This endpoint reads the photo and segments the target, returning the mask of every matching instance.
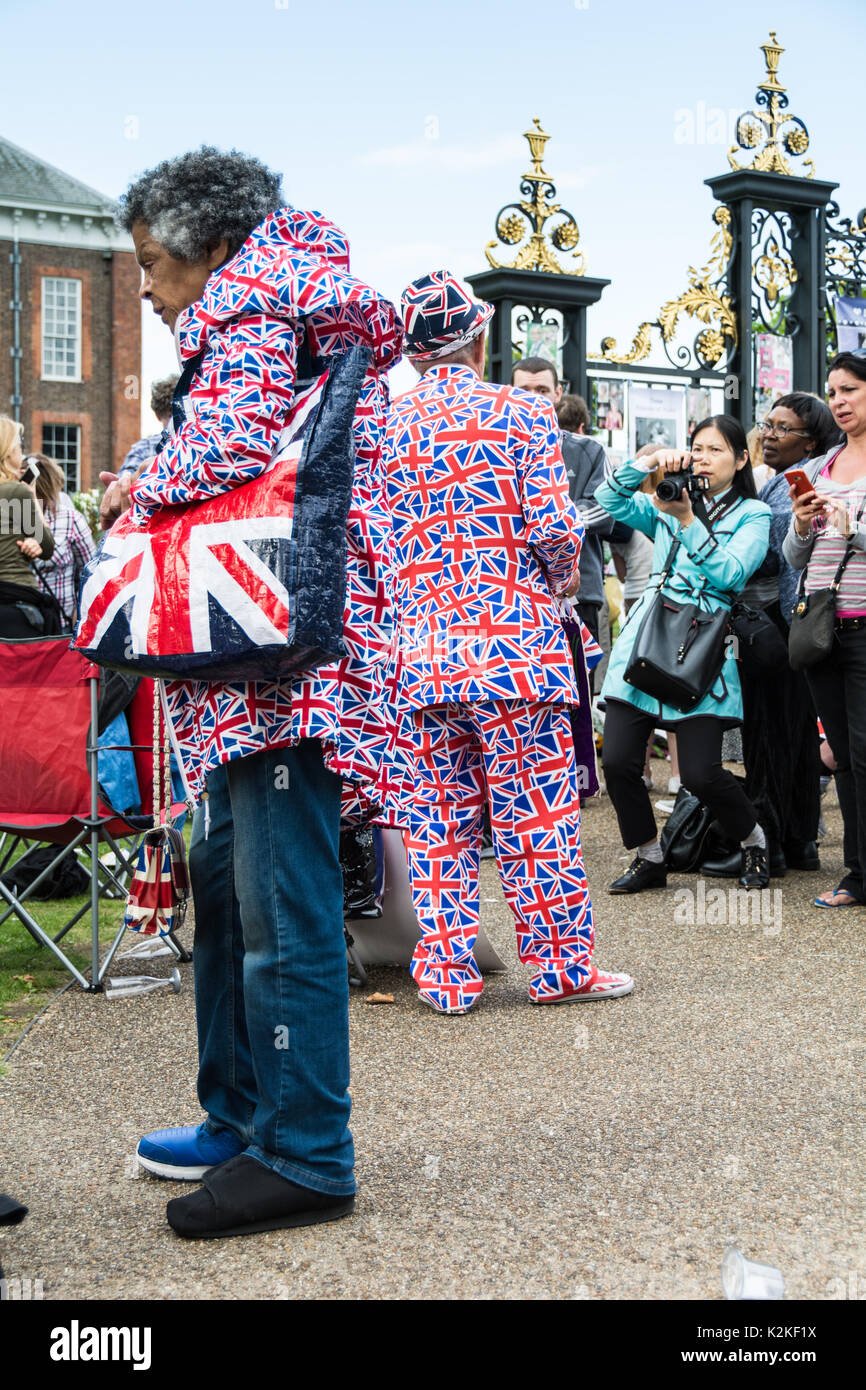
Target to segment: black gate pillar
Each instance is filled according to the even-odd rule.
[[[520,333],[530,324],[556,324],[556,320],[547,316],[557,311],[562,317],[562,374],[572,391],[587,396],[586,356],[587,352],[586,309],[598,301],[609,281],[584,276],[584,255],[576,249],[580,234],[574,217],[555,202],[556,188],[543,168],[544,148],[550,136],[541,129],[539,119],[534,117],[534,128],[525,132],[532,158],[530,170],[522,176],[520,190],[523,200],[503,206],[496,218],[497,238],[484,249],[491,269],[466,277],[478,297],[496,306],[490,332],[490,376],[494,382],[508,383],[515,351],[514,328]],[[492,253],[503,246],[519,247],[511,265],[503,265]],[[564,253],[575,263],[564,269],[555,252]],[[545,224],[552,218],[562,219],[545,231]]]
[[[559,310],[563,321],[562,356],[562,374],[572,392],[586,396],[587,384],[586,362],[587,350],[586,310],[599,300],[608,280],[524,270],[493,269],[467,277],[476,295],[496,307],[490,330],[490,376],[492,381],[504,383],[509,382],[516,344],[513,338],[514,310],[523,310],[518,319],[518,332],[529,323],[556,322],[545,316]]]
[[[850,293],[844,272],[852,266],[851,284],[866,283],[866,254],[859,222],[866,226],[866,209],[854,229],[849,219],[837,228],[827,220],[836,183],[816,180],[812,161],[806,157],[810,138],[803,120],[788,113],[789,100],[777,77],[782,48],[773,32],[762,46],[767,71],[758,87],[755,107],[738,117],[735,144],[727,154],[731,171],[706,180],[718,203],[712,216],[716,227],[709,259],[701,269],[689,268],[687,290],[663,304],[656,320],[639,323],[630,348],[621,351],[613,338],[602,339],[600,354],[591,358],[592,366],[612,364],[614,370],[651,376],[653,368],[635,368],[649,357],[656,329],[670,367],[658,367],[657,373],[688,378],[694,386],[707,382],[723,389],[725,409],[749,429],[754,422],[756,408],[755,353],[757,333],[791,339],[792,388],[823,395],[828,337],[833,339],[826,302],[829,291]],[[701,325],[691,346],[679,337],[683,315]],[[838,274],[827,270],[828,241],[834,249]],[[738,161],[743,151],[752,157],[745,168]]]
[[[739,399],[748,417],[755,387],[753,368],[753,334],[761,332],[792,336],[794,388],[823,395],[825,377],[823,287],[825,255],[825,212],[837,183],[749,169],[737,170],[706,180],[715,198],[730,208],[734,241],[729,276],[738,322],[738,343],[729,368],[739,382]]]
[[[814,163],[806,157],[810,138],[803,120],[788,112],[789,99],[777,76],[782,49],[773,30],[762,47],[767,71],[757,91],[755,108],[740,115],[736,128],[736,144],[728,154],[732,172],[706,180],[716,199],[727,206],[732,216],[733,250],[728,280],[734,295],[738,332],[737,349],[729,365],[739,384],[739,414],[746,419],[754,401],[753,334],[768,333],[792,338],[793,389],[824,394],[825,344],[823,286],[825,275],[826,209],[838,184],[814,179]],[[753,154],[750,164],[743,168],[736,160],[741,150]]]

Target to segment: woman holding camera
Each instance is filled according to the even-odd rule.
[[[843,823],[843,852],[847,872],[836,889],[824,893],[814,901],[821,908],[841,908],[866,903],[866,629],[866,348],[837,354],[829,369],[827,400],[835,421],[844,434],[844,444],[809,463],[804,470],[814,489],[799,495],[791,488],[793,518],[783,545],[784,558],[797,570],[806,570],[804,588],[806,596],[833,584],[840,565],[849,551],[836,595],[834,642],[829,656],[806,669],[807,682],[836,762],[835,779]]]
[[[654,540],[653,576],[640,602],[633,608],[613,649],[602,693],[606,705],[603,756],[604,773],[625,846],[638,851],[628,870],[609,887],[612,893],[632,893],[666,885],[666,871],[648,791],[641,777],[647,738],[656,726],[676,732],[682,784],[709,807],[725,831],[742,847],[741,886],[765,888],[769,881],[766,841],[755,812],[738,781],[722,767],[722,733],[742,721],[742,701],[734,651],[727,645],[720,673],[700,700],[687,713],[639,690],[625,675],[643,621],[659,590],[677,603],[693,604],[706,613],[728,609],[766,555],[770,522],[770,509],[757,500],[743,427],[729,416],[717,415],[702,421],[693,433],[690,452],[661,448],[639,462],[626,463],[596,491],[595,497],[613,516]],[[684,484],[669,501],[639,491],[657,469]],[[663,575],[674,547],[669,574]]]

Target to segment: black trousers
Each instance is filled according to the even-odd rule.
[[[582,602],[578,599],[576,607],[580,618],[589,630],[596,642],[600,644],[599,640],[600,622],[600,604]],[[590,695],[594,695],[596,687],[595,678],[595,670],[588,672]]]
[[[633,848],[656,839],[657,831],[650,795],[642,779],[647,741],[657,722],[655,717],[625,701],[609,700],[606,707],[603,742],[603,765],[606,784],[617,815],[621,835],[626,848]],[[723,722],[711,716],[691,716],[677,722],[675,728],[681,783],[710,809],[726,833],[738,843],[748,836],[756,824],[757,813],[736,778],[722,766],[721,750]]]
[[[771,847],[801,855],[805,844],[816,840],[819,819],[821,763],[815,709],[805,676],[786,665],[768,672],[753,673],[743,666],[740,672],[743,701],[743,757],[746,775],[744,791],[756,808]],[[787,643],[788,630],[777,603],[767,608]]]
[[[860,902],[866,902],[866,885],[863,880],[866,869],[866,628],[847,631],[837,630],[831,656],[806,672],[807,680],[819,716],[837,764],[835,777],[843,824],[843,854],[848,873],[840,885]]]

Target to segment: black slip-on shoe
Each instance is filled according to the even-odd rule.
[[[170,1201],[166,1208],[167,1221],[178,1236],[191,1239],[206,1239],[238,1236],[271,1230],[319,1224],[351,1214],[354,1208],[354,1196],[331,1196],[299,1185],[281,1176],[252,1157],[242,1154],[212,1169],[204,1176],[201,1188],[197,1192]]]
[[[796,871],[810,872],[819,871],[821,867],[817,843],[813,841],[789,846],[784,850],[787,867]]]
[[[770,880],[770,870],[769,861],[766,849],[759,846],[750,846],[742,851],[742,869],[739,879],[739,886],[746,888],[755,888],[762,889],[768,887]]]
[[[667,887],[667,870],[664,863],[654,862],[637,855],[625,873],[612,883],[607,891],[612,894],[630,894],[657,887]]]

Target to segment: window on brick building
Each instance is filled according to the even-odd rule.
[[[42,277],[42,378],[53,380],[81,380],[81,281],[70,277]]]
[[[70,493],[80,491],[81,439],[81,431],[79,425],[51,424],[43,424],[41,451],[54,459],[64,471],[66,479],[65,490]]]

